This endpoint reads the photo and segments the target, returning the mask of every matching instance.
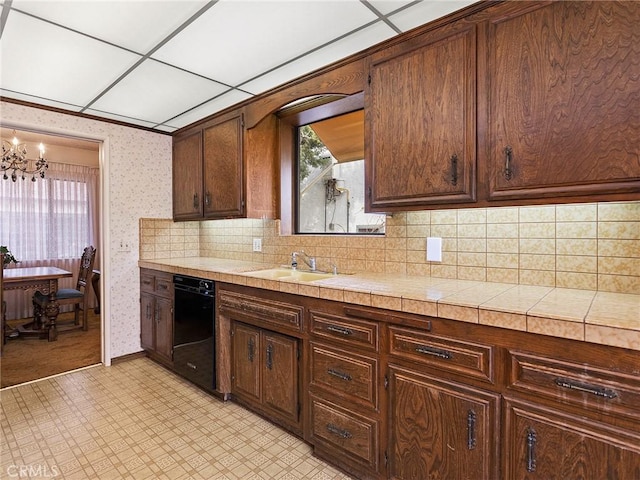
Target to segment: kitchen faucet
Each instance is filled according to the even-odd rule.
[[[308,255],[303,251],[298,252],[293,252],[291,256],[291,269],[296,270],[298,266],[298,262],[297,260],[298,256],[301,258],[311,271],[316,271],[316,258]]]

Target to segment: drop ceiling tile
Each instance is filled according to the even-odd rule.
[[[221,0],[193,23],[156,52],[153,57],[230,85],[236,85],[254,77],[261,72],[275,67],[377,18],[371,11],[359,2],[354,0],[332,2],[322,1],[227,1]]]
[[[389,16],[390,21],[404,32],[416,27],[452,13],[476,2],[475,0],[437,0],[435,1],[424,1],[410,7],[394,15]]]
[[[8,16],[0,41],[0,57],[2,61],[2,68],[0,72],[0,88],[65,103],[84,105],[97,95],[139,59],[139,56],[123,50],[35,19],[12,10]]]
[[[386,15],[403,7],[410,4],[416,2],[413,0],[369,0],[368,3],[370,4],[381,13]],[[429,0],[423,0],[427,3],[429,3]]]
[[[86,109],[83,113],[99,117],[104,118],[115,120],[121,122],[132,124],[148,128],[154,128],[157,124],[157,122],[150,122],[130,117],[115,114],[99,110],[91,109]]]
[[[0,95],[7,98],[29,102],[45,106],[57,108],[73,112],[80,112],[84,107],[80,106],[35,96],[7,90],[0,88]]]
[[[207,3],[205,0],[157,1],[77,1],[49,1],[13,0],[12,7],[97,38],[132,50],[138,53],[145,54],[188,19]]]
[[[236,90],[232,90],[196,108],[163,123],[181,128],[227,108],[251,97],[251,95],[241,91]]]
[[[354,54],[395,35],[394,31],[384,23],[378,22],[369,27],[348,36],[339,41],[306,56],[252,81],[242,85],[242,89],[257,94],[264,92],[298,77]]]
[[[150,122],[162,123],[186,110],[223,92],[227,88],[220,84],[161,63],[153,60],[146,60],[139,66],[94,103],[91,108],[129,117],[136,118]]]

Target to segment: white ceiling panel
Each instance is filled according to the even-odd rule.
[[[6,20],[0,32],[0,94],[4,98],[98,116],[164,132],[171,132],[249,98],[375,45],[398,34],[473,3],[463,0],[16,0],[0,0],[1,18]]]
[[[465,0],[439,0],[437,1],[427,1],[419,3],[396,14],[389,17],[390,20],[404,32],[433,20],[447,15],[462,8],[477,2]]]
[[[377,10],[381,13],[387,15],[390,13],[408,5],[415,2],[415,0],[369,0],[368,4],[369,3]]]
[[[223,92],[227,88],[220,84],[153,60],[146,60],[91,106],[93,109],[112,112],[116,114],[163,124],[168,119],[180,114],[186,110]]]
[[[221,0],[191,25],[155,53],[153,57],[231,85],[236,85],[254,77],[259,73],[277,66],[377,18],[370,10],[357,1],[227,1]]]
[[[206,4],[206,0],[196,0],[164,1],[160,0],[148,1],[133,0],[123,1],[114,0],[108,1],[55,1],[13,0],[12,8],[24,11],[63,26],[76,30],[134,51],[141,54],[148,52]]]
[[[7,21],[0,44],[0,56],[2,63],[0,78],[0,87],[6,89],[56,101],[80,105],[86,104],[140,58],[136,55],[77,34],[34,19],[25,15],[12,12]]]
[[[379,22],[365,29],[361,30],[326,47],[316,51],[296,61],[282,67],[242,86],[242,89],[258,94],[285,83],[293,79],[325,66],[387,39],[395,35],[394,31],[386,24]]]
[[[86,114],[118,121],[119,122],[130,123],[134,123],[139,126],[149,128],[154,128],[158,124],[155,122],[150,122],[138,119],[139,118],[133,118],[99,110],[89,108],[82,112]]]
[[[231,90],[207,103],[166,122],[169,126],[180,128],[189,124],[195,122],[235,104],[245,100],[252,95],[236,90]]]
[[[76,112],[80,112],[83,108],[83,106],[75,105],[58,101],[34,96],[34,95],[11,91],[0,88],[0,96],[10,98],[27,102],[36,103],[40,105]]]

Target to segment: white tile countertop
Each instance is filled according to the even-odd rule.
[[[267,279],[251,276],[251,272],[274,267],[264,264],[207,257],[187,257],[138,261],[139,267],[205,278],[218,281],[319,298],[486,325],[631,349],[640,351],[640,295],[571,289],[391,274],[369,274],[365,273],[343,274],[313,281],[299,281],[293,278]]]

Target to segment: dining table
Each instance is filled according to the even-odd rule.
[[[27,267],[25,268],[8,268],[4,270],[2,286],[3,290],[29,290],[38,291],[49,296],[50,300],[44,311],[47,321],[43,321],[42,318],[36,317],[30,322],[17,327],[18,334],[22,336],[38,336],[54,342],[57,338],[56,318],[59,312],[59,305],[55,298],[55,294],[58,289],[58,279],[73,277],[72,272],[55,267]]]

